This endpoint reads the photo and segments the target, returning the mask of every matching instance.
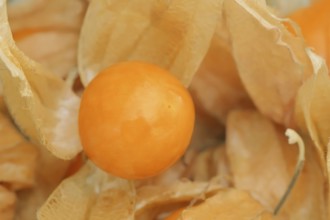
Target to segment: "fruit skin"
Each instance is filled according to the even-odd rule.
[[[188,91],[175,77],[166,71],[152,64],[131,61],[116,64],[106,69],[96,76],[83,93],[79,115],[79,131],[83,147],[86,154],[97,166],[114,175],[128,179],[141,179],[150,177],[160,174],[176,162],[184,153],[190,141],[193,131],[195,115],[193,102]]]

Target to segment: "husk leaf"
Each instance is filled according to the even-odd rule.
[[[78,136],[77,119],[79,104],[79,99],[71,90],[65,82],[27,57],[15,46],[7,20],[6,7],[5,0],[0,0],[0,7],[0,79],[3,86],[3,94],[8,108],[15,122],[24,134],[33,141],[43,145],[59,158],[68,159],[73,158],[77,153],[81,151],[80,141]]]
[[[3,220],[12,220],[14,216],[15,212],[15,209],[16,197],[14,192],[10,191],[1,185],[0,186],[0,219]]]
[[[136,215],[136,220],[144,220],[153,219],[160,214],[164,212],[178,208],[183,206],[187,206],[190,202],[196,200],[196,201],[205,199],[219,191],[222,187],[216,180],[208,182],[203,182],[183,180],[176,180],[172,184],[160,186],[158,185],[147,185],[138,189],[137,192]]]
[[[230,220],[238,220],[236,219],[245,220],[269,220],[274,219],[271,213],[268,211],[247,192],[235,189],[227,189],[220,191],[215,195],[207,199],[199,205],[188,208],[182,211],[181,215],[179,216],[178,220],[191,220],[208,219],[219,220],[223,219]]]
[[[281,22],[281,19],[276,17],[267,7],[263,1],[249,0],[226,0],[224,3],[224,12],[226,19],[230,38],[232,45],[232,52],[242,82],[254,103],[260,112],[279,123],[287,125],[291,124],[291,118],[294,105],[294,101],[297,91],[305,79],[312,74],[312,66],[306,51],[304,41],[301,37],[297,37],[291,34],[284,26]]]
[[[329,112],[330,104],[330,79],[327,67],[323,59],[309,50],[309,54],[313,63],[314,70],[314,74],[308,78],[308,79],[301,87],[297,95],[297,99],[295,107],[295,120],[297,124],[304,134],[310,136],[315,145],[321,161],[325,174],[326,166],[326,160],[327,144],[329,143],[330,131],[330,116]]]
[[[224,14],[222,14],[217,25],[216,31],[212,39],[211,44],[205,57],[199,69],[191,82],[190,89],[194,98],[195,104],[197,105],[217,120],[223,124],[225,124],[226,119],[229,112],[234,109],[247,108],[251,108],[253,104],[244,87],[238,74],[237,68],[231,52],[231,47],[228,30],[226,26]]]
[[[86,85],[103,69],[114,63],[127,60],[137,60],[149,62],[160,66],[168,70],[180,79],[185,85],[189,84],[193,76],[197,70],[203,58],[206,53],[215,30],[221,8],[222,0],[212,0],[208,1],[200,0],[189,0],[167,1],[145,0],[142,5],[139,0],[121,1],[100,1],[94,0],[90,2],[84,22],[79,43],[78,60],[79,71],[83,84]]]
[[[277,204],[287,188],[293,172],[297,158],[298,153],[297,147],[289,145],[284,134],[284,129],[273,124],[269,119],[257,112],[253,111],[235,111],[230,114],[227,126],[228,130],[226,143],[228,156],[234,182],[236,188],[250,191],[254,197],[264,205],[269,210],[273,210]],[[324,186],[325,181],[319,161],[313,145],[306,140],[306,159],[304,168],[297,182],[279,214],[279,219],[322,219],[326,220],[326,189]]]
[[[28,56],[34,60],[42,64],[60,77],[65,77],[77,67],[77,47],[79,34],[82,21],[86,6],[86,2],[79,0],[70,1],[62,0],[48,0],[46,1],[22,1],[9,3],[9,21],[17,46]]]
[[[82,220],[87,219],[95,220],[100,219],[112,219],[125,220],[134,219],[135,194],[135,190],[129,181],[110,176],[97,168],[89,162],[81,170],[74,175],[66,179],[58,186],[38,212],[37,216],[39,220],[56,219]]]
[[[33,145],[29,143],[23,138],[12,124],[7,116],[2,112],[0,112],[0,155],[1,153],[0,162],[0,182],[6,185],[6,187],[12,190],[17,190],[27,188],[32,186],[35,182],[35,176],[37,153],[38,155],[37,149]]]
[[[28,219],[35,219],[37,211],[46,200],[55,188],[59,185],[66,173],[67,169],[69,165],[69,161],[64,161],[57,158],[49,152],[49,151],[42,147],[37,147],[39,154],[37,160],[37,166],[35,178],[35,183],[32,188],[27,189],[17,192],[17,198],[18,196],[17,205],[15,216],[15,219],[19,220]]]

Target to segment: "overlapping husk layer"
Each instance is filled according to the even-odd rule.
[[[32,219],[47,220],[68,219],[72,220],[101,219],[133,220],[164,219],[174,211],[180,210],[179,219],[279,219],[328,220],[328,208],[330,113],[330,79],[325,61],[309,48],[302,36],[287,29],[287,23],[261,0],[180,0],[172,1],[145,0],[142,5],[140,0],[71,1],[37,0],[7,2],[0,0],[0,79],[1,83],[0,148],[0,219]],[[104,172],[83,157],[79,140],[77,119],[81,92],[100,71],[111,64],[128,60],[139,60],[156,64],[170,71],[191,91],[196,105],[197,118],[195,132],[190,147],[182,159],[163,174],[146,180],[131,181],[112,176]],[[287,128],[293,128],[302,138],[306,149],[304,169],[279,214],[275,216],[273,211],[286,190],[294,171],[299,149],[288,144],[284,133]],[[77,173],[69,169],[79,160]]]

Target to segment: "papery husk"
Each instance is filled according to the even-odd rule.
[[[191,200],[207,198],[217,192],[221,187],[216,180],[209,183],[207,182],[175,181],[170,184],[144,184],[135,189],[134,183],[119,178],[113,177],[100,170],[89,162],[73,176],[66,179],[58,186],[38,212],[38,220],[57,219],[68,219],[72,220],[85,219],[124,219],[150,219],[161,213],[183,205],[188,205]],[[74,208],[79,206],[79,209]]]
[[[226,118],[229,112],[234,109],[249,108],[253,107],[253,104],[246,91],[239,77],[235,62],[231,53],[231,45],[228,30],[225,23],[225,18],[222,14],[217,25],[216,31],[212,39],[211,44],[205,57],[191,83],[190,90],[194,98],[194,102],[197,107],[202,109],[215,118],[213,119],[225,124]]]
[[[0,23],[1,27],[0,32],[0,79],[3,85],[3,94],[9,110],[15,122],[19,127],[23,133],[27,135],[30,139],[43,145],[59,158],[68,159],[72,158],[81,151],[81,147],[78,134],[77,122],[79,103],[79,98],[73,93],[68,85],[62,80],[25,56],[15,45],[11,35],[10,29],[7,20],[5,0],[0,0]]]
[[[30,13],[36,10],[48,1],[49,0],[23,0],[11,1],[12,0],[8,1],[9,9],[8,7],[9,13],[13,16],[21,16],[25,14]]]
[[[6,185],[6,187],[12,190],[17,190],[31,187],[35,182],[35,177],[36,161],[38,153],[37,149],[31,144],[26,141],[19,133],[5,114],[1,112],[0,115],[0,176],[0,182]]]
[[[191,90],[192,88],[191,86],[189,89],[191,93],[193,100],[195,108],[195,122],[193,134],[189,145],[189,149],[196,150],[201,150],[205,149],[209,147],[213,147],[223,143],[225,136],[225,126],[213,116],[205,109],[194,94]]]
[[[77,51],[78,39],[81,25],[86,6],[86,2],[79,0],[70,1],[64,0],[46,0],[48,1],[17,2],[9,3],[9,22],[17,45],[26,55],[50,69],[53,73],[58,75],[63,78],[67,76],[70,72],[75,70],[77,65]]]
[[[200,0],[188,0],[167,1],[145,0],[142,5],[139,0],[123,1],[102,1],[94,0],[90,2],[84,22],[79,43],[78,60],[79,71],[83,84],[86,85],[103,69],[114,63],[127,60],[137,60],[149,62],[160,66],[168,70],[183,82],[184,85],[188,85],[206,53],[215,30],[219,15],[221,11],[222,0],[212,0],[208,1]]]
[[[135,190],[132,183],[126,180],[111,176],[100,170],[89,162],[74,175],[64,180],[55,190],[40,209],[37,214],[39,220],[51,220],[58,219],[83,220],[88,219],[92,220],[111,219],[125,220],[134,219],[135,194]]]
[[[203,200],[208,197],[213,195],[223,187],[219,183],[217,179],[215,179],[208,182],[201,182],[185,180],[178,180],[169,185],[164,186],[156,185],[149,185],[142,187],[137,190],[137,196],[136,211],[135,220],[144,220],[155,219],[159,214],[185,206],[187,206],[190,202],[195,201]]]
[[[9,218],[12,219],[22,220],[29,219],[35,219],[36,211],[47,198],[52,191],[59,183],[62,179],[69,163],[67,161],[63,161],[50,154],[45,148],[36,146],[24,139],[15,126],[13,125],[3,101],[2,97],[0,97],[0,107],[1,111],[0,116],[0,151],[2,156],[0,158],[0,182],[8,188],[12,190],[16,190],[16,195],[17,199],[15,210],[15,218]]]
[[[327,183],[328,189],[330,188],[330,178],[329,180],[330,174],[330,140],[327,146],[327,158],[326,162],[327,168]],[[328,191],[327,196],[328,196],[327,199],[328,197],[327,203],[328,201],[327,212],[329,216],[330,214],[330,190],[329,189]]]
[[[187,170],[187,166],[184,161],[184,159],[181,159],[168,169],[162,173],[154,177],[141,180],[136,180],[135,179],[134,184],[137,189],[144,186],[148,185],[167,186],[172,184],[174,180],[176,180],[184,178],[186,170]]]
[[[3,220],[12,220],[14,216],[15,212],[15,207],[16,197],[14,192],[10,191],[1,185],[0,186],[0,219]]]
[[[184,209],[178,219],[179,220],[198,220],[205,219],[220,220],[224,219],[229,220],[269,220],[274,219],[271,213],[264,208],[261,204],[252,197],[248,192],[235,189],[228,189],[226,190],[221,190],[215,195],[207,199],[199,205]]]
[[[20,0],[16,1],[8,2],[8,14],[10,22],[11,27],[14,32],[21,29],[29,28],[37,28],[41,27],[43,28],[51,26],[57,28],[63,27],[63,29],[74,30],[78,31],[81,23],[82,10],[87,2],[86,0],[75,0],[71,1],[59,0]]]
[[[269,210],[273,211],[287,188],[297,161],[298,153],[297,147],[289,145],[284,134],[284,129],[272,123],[269,119],[257,112],[253,111],[235,111],[230,114],[228,121],[227,128],[228,128],[226,145],[235,188],[247,190]],[[290,219],[294,220],[299,219],[303,220],[318,219],[323,220],[327,219],[326,212],[326,192],[325,181],[319,161],[313,145],[306,140],[306,159],[304,168],[289,196],[278,216],[279,219]]]
[[[36,177],[34,186],[32,188],[19,191],[17,194],[18,199],[16,211],[15,215],[15,219],[19,220],[30,219],[35,219],[37,211],[46,200],[52,192],[60,183],[66,174],[67,169],[70,163],[69,161],[64,161],[57,158],[44,148],[39,146],[39,156],[37,162]]]
[[[329,22],[330,18],[329,10],[330,12],[330,5],[328,0],[314,0],[315,3],[312,3],[309,7],[305,7],[289,15],[289,18],[293,20],[299,27],[296,27],[298,31],[302,34],[305,40],[307,45],[317,52],[317,54],[324,58],[328,66],[330,65],[330,47],[329,40],[330,36],[329,32],[330,24]]]
[[[315,145],[319,155],[319,156],[326,176],[326,160],[327,144],[329,143],[330,133],[330,116],[329,112],[330,106],[330,79],[325,61],[311,51],[309,51],[309,55],[313,63],[314,70],[314,74],[308,78],[308,79],[301,87],[298,92],[295,110],[295,121],[305,135],[309,135]]]
[[[5,103],[4,97],[1,95],[0,96],[0,113],[7,117],[9,121],[10,119],[10,112],[9,114],[8,109]],[[15,128],[16,130],[18,129],[16,128]],[[11,123],[12,125],[12,120]]]
[[[7,112],[7,109],[5,105],[3,96],[1,94],[0,96],[0,112],[3,113]]]
[[[143,180],[135,181],[135,185],[137,189],[147,186],[151,186],[155,185],[160,187],[168,187],[173,185],[173,181],[182,180],[186,180],[188,179],[194,182],[203,182],[214,181],[215,178],[218,185],[222,187],[227,187],[231,185],[231,177],[230,170],[225,148],[225,147],[221,145],[216,147],[210,147],[202,151],[198,151],[190,149],[185,153],[184,157],[171,167],[163,173],[154,177]]]
[[[15,197],[15,206],[11,207],[12,211],[8,218],[20,220],[27,219],[35,219],[36,211],[47,198],[52,191],[59,183],[63,177],[69,162],[60,161],[43,148],[39,148],[26,141],[23,136],[19,133],[9,119],[9,116],[3,103],[1,103],[1,112],[0,116],[2,129],[0,141],[1,154],[2,156],[0,162],[0,181],[12,190],[17,190]],[[6,219],[6,217],[0,215],[0,219]],[[11,201],[8,197],[6,200]]]
[[[219,184],[223,186],[223,187],[227,187],[231,185],[231,177],[228,159],[226,153],[225,146],[221,145],[216,147],[211,147],[203,151],[197,153],[191,160],[192,161],[187,162],[187,169],[184,176],[194,181],[204,181],[206,182],[211,180],[212,178],[217,177],[219,180]]]
[[[277,122],[286,125],[291,124],[291,117],[294,105],[294,101],[297,91],[305,79],[312,74],[312,67],[309,58],[306,54],[304,40],[300,37],[296,37],[287,30],[281,22],[281,19],[276,17],[267,7],[263,1],[251,0],[226,0],[224,3],[224,14],[232,46],[232,53],[242,82],[254,103],[260,112]]]

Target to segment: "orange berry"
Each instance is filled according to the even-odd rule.
[[[112,66],[99,73],[84,91],[81,102],[79,116],[79,131],[81,140],[85,153],[97,166],[114,175],[129,179],[141,179],[157,175],[164,171],[176,162],[184,153],[191,139],[194,123],[194,106],[190,95],[186,88],[172,75],[166,71],[154,65],[141,62],[124,62]]]

